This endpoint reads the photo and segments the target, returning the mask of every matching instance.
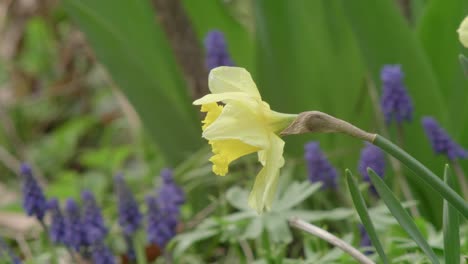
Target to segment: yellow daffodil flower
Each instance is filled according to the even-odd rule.
[[[243,156],[257,151],[259,161],[263,167],[257,176],[248,200],[249,205],[260,213],[265,209],[269,210],[277,188],[279,172],[284,163],[283,153],[284,141],[277,135],[283,130],[295,119],[297,115],[284,114],[272,111],[267,103],[263,101],[255,84],[247,70],[237,67],[223,67],[212,69],[209,75],[209,88],[211,93],[195,101],[194,105],[201,105],[201,111],[206,112],[206,116],[202,123],[203,136],[211,146],[214,154],[210,160],[213,164],[213,172],[218,175],[225,176],[228,172],[229,163]]]
[[[464,46],[468,48],[468,15],[462,22],[458,30],[457,31],[459,35],[459,39],[460,41]]]

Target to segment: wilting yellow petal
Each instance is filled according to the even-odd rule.
[[[251,109],[244,104],[236,102],[237,103],[230,103],[225,106],[222,112],[214,122],[204,130],[203,137],[209,140],[214,140],[237,139],[249,145],[258,147],[260,150],[268,147],[269,143],[268,138],[269,132],[267,127],[255,109]]]
[[[270,148],[266,149],[264,154],[261,157],[265,163],[264,166],[260,172],[256,177],[254,185],[248,199],[248,204],[260,214],[265,208],[269,210],[275,195],[278,183],[279,170],[284,164],[283,152],[284,146],[284,141],[274,134],[271,134],[269,138],[270,140]]]
[[[212,70],[209,75],[209,81],[208,85],[210,90],[213,94],[231,92],[242,92],[246,93],[250,96],[260,99],[260,95],[256,86],[249,72],[243,68],[235,67],[221,66],[223,67],[218,67]]]
[[[459,39],[460,41],[464,46],[468,48],[468,15],[462,22],[458,30],[457,31],[459,35]]]
[[[201,112],[205,112],[207,113],[204,120],[201,122],[203,123],[202,128],[203,131],[217,119],[221,113],[223,108],[223,106],[219,105],[216,103],[210,103],[202,105],[201,110]]]
[[[227,140],[217,140],[209,141],[209,143],[212,147],[212,150],[215,155],[210,158],[210,160],[213,164],[213,172],[218,175],[223,176],[228,172],[228,167],[231,162],[245,155],[255,152],[259,150],[259,148],[246,144],[239,140],[233,139],[229,139]]]

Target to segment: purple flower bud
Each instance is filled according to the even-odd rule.
[[[86,233],[86,228],[83,222],[79,206],[73,199],[67,199],[65,207],[65,225],[66,229],[65,234],[65,245],[70,248],[80,252],[80,248],[89,246]]]
[[[161,204],[156,197],[150,196],[146,197],[146,201],[148,209],[147,220],[147,233],[148,241],[157,245],[162,248],[166,247],[167,242],[171,240],[176,234],[177,220],[176,216],[171,212],[161,207]]]
[[[405,121],[411,121],[413,114],[413,108],[412,101],[404,85],[402,80],[404,75],[401,69],[400,65],[385,65],[382,69],[381,73],[381,77],[383,85],[383,90],[381,100],[381,107],[387,123],[390,123],[394,120],[399,124]]]
[[[228,51],[226,41],[224,35],[221,31],[215,30],[211,30],[213,31],[208,32],[205,38],[206,61],[206,65],[209,70],[221,66],[232,66],[234,65]]]
[[[173,212],[178,218],[179,212],[179,208],[185,201],[185,196],[183,190],[174,182],[173,178],[173,174],[172,170],[166,168],[161,171],[161,176],[163,180],[162,184],[157,192],[158,194],[158,200],[161,205],[160,205],[163,209]]]
[[[124,180],[123,175],[120,174],[115,177],[115,183],[116,191],[118,199],[119,223],[123,230],[124,234],[131,237],[137,230],[140,226],[142,218],[138,205],[133,194],[128,186]]]
[[[318,142],[310,142],[305,145],[305,159],[307,164],[309,179],[311,183],[319,182],[323,182],[322,188],[335,188],[337,184],[337,174],[336,169],[332,166],[324,155],[321,150]]]
[[[87,241],[92,244],[98,243],[103,241],[108,232],[107,228],[102,217],[101,211],[97,204],[93,194],[89,191],[83,191],[81,195],[84,207],[83,210],[84,211],[83,218],[83,223],[85,227],[87,237]]]
[[[8,255],[11,261],[11,263],[16,264],[20,264],[22,263],[18,256],[17,256],[5,242],[1,236],[0,239],[0,257],[3,255]]]
[[[115,258],[110,250],[106,245],[101,242],[98,242],[98,243],[92,246],[91,251],[92,262],[95,264],[112,264],[116,263]]]
[[[149,195],[146,199],[148,209],[147,222],[147,230],[149,242],[157,244],[159,247],[164,248],[168,242],[176,235],[176,229],[180,214],[180,207],[185,201],[185,195],[181,188],[174,182],[172,170],[168,169],[165,169],[161,171],[162,184],[159,189],[157,198]]]
[[[64,244],[66,240],[65,241],[66,228],[65,223],[65,219],[60,209],[58,200],[55,198],[53,198],[48,201],[48,210],[50,211],[51,215],[51,222],[49,230],[49,235],[52,241],[56,244]]]
[[[364,180],[370,184],[370,189],[372,193],[376,195],[377,193],[374,186],[373,186],[367,171],[367,168],[370,168],[375,171],[378,176],[383,177],[385,170],[385,157],[383,151],[378,147],[370,143],[366,142],[364,147],[361,151],[360,159],[359,162],[358,169]]]
[[[28,216],[35,216],[39,221],[43,220],[47,207],[47,202],[44,194],[41,187],[33,176],[32,171],[29,165],[22,163],[20,170],[23,177],[23,186],[22,190],[23,196],[23,206]]]
[[[468,152],[459,145],[453,141],[444,129],[440,127],[440,126],[434,118],[430,117],[422,117],[422,125],[435,153],[438,154],[446,155],[449,160],[453,160],[457,158],[468,158]]]

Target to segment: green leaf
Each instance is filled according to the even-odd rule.
[[[368,168],[368,172],[371,180],[381,198],[387,206],[392,214],[402,227],[416,243],[431,261],[433,263],[439,263],[438,259],[434,252],[418,229],[416,225],[411,217],[384,182],[372,169]]]
[[[169,162],[173,165],[178,162],[201,144],[199,121],[190,101],[182,76],[175,62],[174,57],[161,29],[155,21],[155,15],[151,6],[147,0],[136,1],[88,0],[64,0],[63,4],[66,11],[78,24],[85,33],[100,62],[104,64],[114,80],[126,95],[142,119],[147,131],[157,144]]]
[[[445,263],[457,264],[460,263],[460,243],[459,230],[460,232],[459,223],[459,216],[458,211],[445,200],[444,199],[443,206],[443,223],[444,245],[444,249]],[[455,182],[450,172],[450,167],[446,164],[444,172],[444,179],[446,184],[453,188],[455,187]]]
[[[271,213],[264,217],[263,216],[264,223],[269,235],[268,237],[275,243],[284,243],[286,244],[292,242],[292,237],[286,217],[280,213]]]
[[[369,215],[364,199],[360,193],[358,185],[353,176],[350,170],[346,170],[346,178],[353,203],[364,227],[367,232],[372,243],[383,262],[384,263],[390,263],[384,251],[381,243],[378,237],[373,224]]]
[[[34,17],[27,22],[22,51],[19,58],[19,63],[22,69],[29,73],[39,75],[44,75],[49,74],[56,54],[54,53],[57,49],[54,44],[53,34],[44,19],[38,17]]]
[[[46,187],[45,192],[48,197],[54,197],[63,200],[70,198],[79,199],[80,181],[80,177],[76,172],[72,171],[65,171],[58,174],[57,179],[50,182],[52,183]]]
[[[277,200],[277,204],[273,204],[272,209],[275,211],[281,211],[285,210],[290,209],[297,205],[306,199],[319,189],[322,185],[320,182],[312,184],[308,180],[301,183],[295,182],[291,183],[285,191],[281,196],[281,199]]]
[[[468,114],[465,110],[465,104],[468,94],[468,82],[464,81],[463,73],[455,59],[463,49],[458,39],[458,35],[456,31],[468,11],[468,1],[464,0],[453,0],[449,1],[441,0],[433,0],[428,2],[425,11],[417,28],[418,37],[425,53],[429,59],[434,70],[434,76],[438,79],[439,87],[442,91],[441,96],[448,102],[447,106],[450,120],[447,124],[447,129],[454,132],[453,136],[458,137],[462,132],[466,122],[460,122],[460,113]],[[467,120],[464,116],[462,120]]]
[[[243,210],[247,211],[252,210],[248,205],[248,192],[238,186],[234,186],[227,190],[226,197],[227,201],[234,207],[239,210]]]
[[[202,240],[206,239],[215,235],[218,233],[216,230],[206,229],[199,229],[201,230],[196,230],[191,232],[178,235],[174,238],[175,242],[177,243],[173,251],[174,257],[177,258],[181,256],[190,246],[199,241]]]
[[[350,109],[350,102],[359,102],[360,100],[364,73],[358,47],[354,39],[351,28],[345,17],[343,8],[338,1],[319,0],[313,1],[306,0],[278,1],[259,0],[253,1],[256,21],[257,47],[257,76],[253,76],[263,97],[275,111],[294,113],[317,109],[347,120],[359,126],[366,124],[370,119],[372,112]],[[360,143],[345,137],[325,136],[330,140],[321,140],[322,146],[326,149],[339,146],[344,149],[356,146]],[[284,138],[287,142],[285,151],[297,155],[302,155],[303,146],[310,135]]]

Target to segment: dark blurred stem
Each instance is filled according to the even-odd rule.
[[[396,0],[403,15],[406,19],[409,22],[407,23],[412,23],[411,1],[409,0]]]
[[[450,161],[451,165],[454,169],[455,173],[457,176],[463,195],[466,201],[468,198],[468,185],[467,183],[465,174],[459,163],[457,159],[455,159]]]
[[[395,162],[397,166],[395,171],[396,181],[394,181],[397,182],[396,186],[396,193],[401,187],[401,189],[406,200],[410,201],[414,201],[415,200],[413,196],[408,183],[402,172],[401,165],[398,161],[395,161]],[[403,148],[404,142],[404,134],[403,127],[401,123],[397,123],[397,144],[401,147]],[[420,215],[416,205],[409,207],[410,211],[414,218],[415,217],[419,217]]]
[[[381,109],[379,105],[379,102],[377,90],[375,84],[369,74],[366,80],[367,80],[367,85],[374,110],[375,110],[375,118],[377,122],[379,129],[384,137],[389,138],[389,134],[387,130]],[[402,173],[402,169],[401,164],[397,159],[390,155],[390,164],[393,170],[394,174],[394,181],[393,188],[398,195],[400,188],[400,184],[405,199],[410,200],[414,200],[408,184],[404,178]],[[398,125],[397,138],[398,144],[401,148],[403,145],[403,139],[404,139],[402,126]],[[416,205],[410,207],[411,212],[414,217],[421,216]]]
[[[178,0],[152,0],[157,15],[157,19],[166,33],[176,59],[182,70],[188,87],[191,93],[193,99],[197,99],[208,93],[207,80],[207,70],[204,61],[203,50],[192,26],[192,24],[186,12],[183,7],[182,1]]]

